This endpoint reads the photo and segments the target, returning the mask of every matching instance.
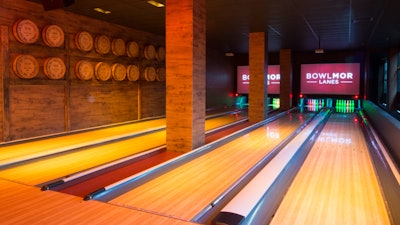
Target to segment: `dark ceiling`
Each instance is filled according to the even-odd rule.
[[[248,53],[248,33],[261,31],[268,32],[268,48],[269,52],[275,52],[282,48],[289,48],[295,51],[313,51],[317,48],[322,48],[326,51],[333,50],[398,47],[400,46],[400,0],[206,0],[206,8],[207,46],[222,51],[231,51],[237,53]],[[74,4],[65,8],[65,10],[133,28],[164,36],[165,32],[165,8],[157,8],[147,3],[147,0],[75,0]],[[92,10],[95,6],[112,12],[106,15]],[[166,0],[158,0],[163,4]]]

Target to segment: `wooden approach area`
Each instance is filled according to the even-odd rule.
[[[298,128],[298,126],[310,116],[309,114],[291,113],[275,121],[254,130],[230,142],[194,159],[189,162],[131,190],[128,190],[123,194],[109,201],[109,203],[148,212],[189,221],[214,201],[226,190],[230,187],[253,166],[265,156],[287,137]]]
[[[51,191],[41,192],[39,188],[7,181],[0,179],[0,220],[2,225],[24,225],[28,224],[32,225],[39,224],[53,225],[70,224],[100,225],[104,224],[157,224],[180,225],[186,225],[195,224],[189,222],[166,217],[126,208],[95,201],[84,201],[78,197]]]
[[[362,224],[367,225],[390,224],[384,201],[377,178],[365,141],[363,134],[354,114],[333,114],[324,128],[319,137],[294,180],[270,224],[288,225],[305,224],[311,225],[330,224]]]

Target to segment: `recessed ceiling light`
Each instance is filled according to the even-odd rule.
[[[97,7],[92,10],[105,14],[109,14],[112,12],[108,10],[105,10],[101,8],[99,8]]]
[[[165,5],[159,2],[153,0],[150,0],[146,2],[156,7],[160,7],[159,8],[166,6]]]

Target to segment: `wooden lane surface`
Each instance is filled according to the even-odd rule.
[[[58,148],[69,146],[79,145],[83,143],[98,141],[114,136],[123,135],[129,133],[133,133],[140,132],[146,129],[163,126],[165,126],[165,118],[161,118],[159,119],[149,120],[114,126],[93,130],[66,135],[44,139],[35,140],[19,143],[12,144],[8,145],[0,146],[0,160],[9,159],[28,155],[53,149]]]
[[[18,184],[13,182],[5,181],[0,179],[0,220],[2,225],[24,225],[28,224],[32,225],[37,224],[55,225],[66,224],[83,224],[87,225],[112,224],[134,224],[138,225],[145,224],[194,225],[194,223],[187,222],[157,215],[116,206],[96,201],[83,201],[82,198],[51,191],[42,192],[39,188]]]
[[[205,207],[206,207],[236,181],[242,175],[286,137],[294,131],[309,115],[296,114],[289,114],[280,119],[261,127],[218,148],[152,180],[109,201],[109,203],[115,204],[158,214],[186,220],[190,220]]]
[[[384,201],[362,132],[358,124],[354,122],[355,114],[334,114],[323,130],[294,180],[270,224],[309,224],[362,224],[367,225],[390,224]]]
[[[55,155],[30,161],[6,168],[0,169],[0,178],[30,185],[37,185],[43,183],[72,174],[109,162],[157,147],[165,144],[165,130],[155,132],[121,141],[104,144],[77,151],[68,152],[63,154]],[[222,124],[231,123],[237,120],[239,118],[231,114],[221,117],[213,118],[206,121],[210,129],[214,128]],[[221,118],[222,122],[219,121]]]
[[[62,177],[100,165],[109,162],[129,156],[133,154],[165,144],[165,131],[160,131],[118,142],[110,143],[76,151],[69,152],[29,161],[21,164],[0,170],[0,178],[15,181],[21,183],[32,185],[36,185]]]
[[[166,121],[164,117],[158,119],[148,120],[135,122],[113,126],[82,132],[59,136],[23,142],[17,142],[13,144],[0,145],[0,161],[11,159],[53,150],[56,149],[74,148],[103,141],[107,139],[124,135],[138,133],[144,130],[165,126]],[[214,128],[228,124],[241,119],[246,118],[246,114],[242,112],[234,114],[229,114],[215,118],[213,118],[206,120],[206,130],[214,129]]]
[[[111,171],[103,174],[97,175],[93,177],[74,185],[57,189],[57,191],[78,196],[84,197],[88,194],[101,188],[109,185],[120,180],[138,173],[176,157],[184,153],[178,152],[167,151],[164,149],[163,151],[159,151],[154,155],[150,154],[148,158],[142,159],[138,161],[130,163],[122,168],[114,169]],[[222,131],[215,132],[206,135],[206,143],[209,143],[230,134],[242,129],[251,125],[249,122],[244,122],[223,129]]]
[[[248,114],[240,112],[242,113],[238,113],[228,114],[223,116],[207,119],[206,118],[205,129],[207,131],[226,125],[240,120],[247,118],[247,115]]]

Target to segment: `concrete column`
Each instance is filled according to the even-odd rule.
[[[292,62],[291,49],[281,49],[280,52],[280,106],[280,110],[287,110],[291,108],[292,108]]]
[[[396,106],[396,98],[398,87],[397,81],[398,73],[399,73],[397,68],[399,67],[399,49],[395,48],[391,48],[389,51],[389,61],[387,79],[387,108],[390,111],[395,111],[397,107]]]
[[[267,38],[265,32],[256,32],[250,33],[249,40],[249,71],[250,75],[249,96],[249,109],[248,113],[250,122],[258,122],[266,119],[267,115],[267,62],[268,62],[267,55]]]
[[[168,151],[174,151],[187,152],[205,143],[205,88],[206,66],[206,49],[205,0],[166,0],[166,127],[166,142]]]

